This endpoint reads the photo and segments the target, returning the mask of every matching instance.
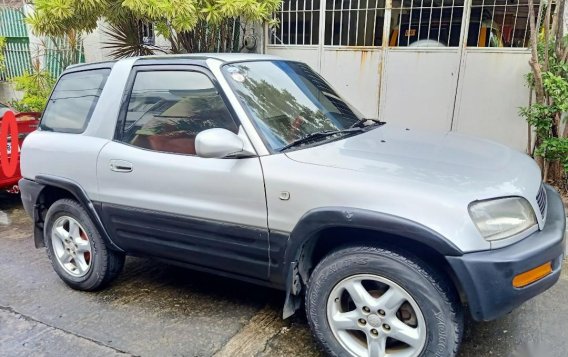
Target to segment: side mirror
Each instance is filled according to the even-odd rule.
[[[237,157],[244,152],[244,142],[238,135],[226,129],[218,128],[211,129],[208,129],[201,132],[196,136],[195,145],[197,155],[204,158],[223,158],[231,156],[235,156]]]

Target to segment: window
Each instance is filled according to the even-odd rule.
[[[340,46],[381,46],[382,44],[385,7],[385,0],[334,0],[326,2],[325,45]]]
[[[86,128],[108,76],[110,73],[110,69],[99,69],[86,71],[69,73],[62,76],[58,82],[50,98],[41,121],[40,129],[51,131],[70,133],[82,133]]]
[[[529,13],[529,6],[527,0],[473,0],[471,12],[467,46],[472,47],[528,47],[530,33],[528,17]],[[539,2],[535,0],[535,13],[538,13]]]
[[[183,71],[145,71],[137,73],[131,94],[125,119],[123,132],[122,141],[131,145],[155,151],[195,155],[195,138],[198,133],[204,130],[214,128],[225,128],[237,134],[238,129],[224,102],[211,81],[207,76],[199,72]]]
[[[138,24],[139,30],[139,43],[143,45],[154,46],[155,44],[155,38],[154,25],[155,24],[151,23],[144,22],[140,20]]]
[[[393,5],[391,21],[391,30],[389,40],[389,46],[393,47],[397,46],[422,47],[455,47],[459,46],[464,9],[464,0],[439,1],[423,0],[419,2],[412,0],[393,0]]]
[[[274,18],[279,21],[279,26],[273,29],[270,38],[270,43],[276,45],[317,45],[319,42],[319,18],[320,0],[283,0],[279,11],[274,14]]]

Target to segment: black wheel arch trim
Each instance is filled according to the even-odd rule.
[[[291,273],[292,269],[297,269],[304,246],[309,241],[319,233],[329,228],[357,228],[379,233],[396,235],[428,246],[444,256],[460,256],[464,254],[455,244],[437,232],[417,222],[402,217],[380,212],[363,209],[344,207],[323,207],[310,210],[304,214],[289,235],[286,245],[282,267],[281,276],[285,283],[287,295],[284,317],[291,316],[290,310],[295,310],[297,305],[293,287],[298,275]],[[304,273],[299,269],[300,276]]]
[[[43,232],[38,226],[40,217],[38,211],[39,207],[38,199],[45,188],[50,187],[55,187],[67,191],[85,208],[90,218],[101,235],[110,248],[116,251],[123,252],[123,250],[113,242],[101,221],[93,202],[89,199],[85,191],[77,182],[63,177],[48,175],[37,175],[34,180],[23,179],[19,181],[23,192],[22,199],[25,209],[34,221],[34,239],[37,248],[43,246]]]
[[[311,210],[303,215],[290,234],[284,260],[287,265],[296,260],[303,244],[323,230],[331,228],[356,228],[400,236],[425,244],[445,256],[460,256],[464,253],[449,240],[435,231],[419,223],[399,216],[363,209],[344,207],[324,207]]]

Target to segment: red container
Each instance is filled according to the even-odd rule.
[[[21,147],[23,141],[27,135],[37,129],[41,113],[35,112],[24,112],[15,114],[18,128],[19,146]],[[18,193],[17,183],[21,177],[21,174],[18,161],[18,167],[15,174],[9,177],[6,176],[0,167],[0,190],[7,190],[14,193]],[[11,137],[8,137],[8,157],[11,158],[11,153],[14,150],[20,150],[20,148],[13,148],[11,144]],[[2,124],[2,119],[0,119],[0,127]]]

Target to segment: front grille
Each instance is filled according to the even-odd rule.
[[[547,198],[545,190],[544,185],[541,185],[541,186],[538,193],[536,198],[541,214],[542,217],[544,218],[545,213],[547,204]]]

